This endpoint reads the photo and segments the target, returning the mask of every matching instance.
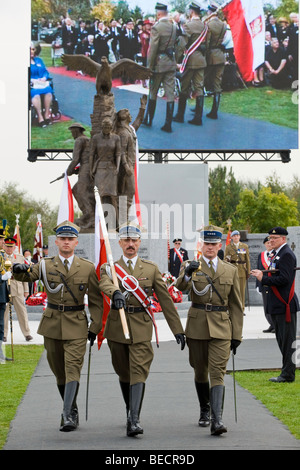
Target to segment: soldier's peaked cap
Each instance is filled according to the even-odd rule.
[[[163,3],[157,2],[155,6],[155,9],[158,10],[167,11],[168,7],[167,5]]]
[[[275,227],[271,229],[268,233],[273,235],[274,234],[278,235],[287,236],[288,234],[287,230],[285,228],[278,226],[280,227]]]
[[[66,220],[54,228],[57,237],[78,237],[78,235],[80,231],[80,227],[79,227],[75,224],[71,222]]]
[[[238,230],[234,230],[231,234],[231,238],[232,237],[235,235],[240,235],[240,232]]]
[[[173,238],[173,243],[178,242],[182,242],[182,239],[180,238],[175,238],[174,240]]]
[[[219,5],[215,2],[210,2],[209,7],[208,5],[208,10],[212,11],[212,12],[216,11],[219,7]]]
[[[213,225],[209,225],[204,227],[200,233],[200,237],[204,242],[213,243],[219,243],[223,240],[222,239],[223,228],[218,227]]]
[[[140,228],[136,225],[132,223],[122,225],[119,229],[119,237],[120,239],[129,238],[135,238],[133,239],[141,238],[141,232]]]
[[[201,7],[197,2],[193,2],[187,7],[192,10],[193,10],[198,13],[200,13],[201,9]]]
[[[8,238],[5,238],[4,242],[6,246],[12,246],[16,245],[17,241],[15,238],[11,237],[6,237]]]
[[[0,238],[5,238],[5,230],[2,228],[0,228]]]

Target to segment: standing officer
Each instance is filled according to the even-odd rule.
[[[30,341],[34,338],[31,335],[28,319],[28,315],[27,310],[25,305],[25,301],[29,294],[29,287],[28,282],[20,282],[13,276],[10,281],[10,288],[11,300],[15,310],[21,330],[24,336],[26,341]],[[24,255],[14,253],[17,241],[12,237],[8,237],[4,239],[5,254],[5,259],[7,259],[12,263],[24,263]],[[7,337],[8,328],[9,310],[9,304],[7,304],[4,319],[5,323],[4,330],[4,334],[5,340]]]
[[[205,79],[209,85],[213,92],[213,103],[211,111],[206,115],[211,119],[218,119],[218,114],[217,114],[220,102],[220,98],[222,90],[222,81],[225,65],[225,54],[223,50],[222,44],[226,31],[227,26],[218,18],[217,13],[218,5],[212,2],[208,8],[209,18],[207,21],[208,30],[207,37],[207,75]]]
[[[272,256],[269,267],[270,270],[276,269],[276,273],[264,273],[260,270],[252,270],[251,274],[257,278],[263,286],[268,286],[267,303],[267,313],[271,314],[275,330],[276,339],[282,355],[282,369],[280,375],[269,380],[276,383],[291,382],[295,381],[295,371],[296,365],[293,356],[295,354],[296,334],[296,312],[300,310],[297,296],[294,291],[297,261],[293,252],[287,244],[287,237],[288,233],[286,229],[282,227],[275,227],[268,232],[272,250]]]
[[[170,266],[169,270],[171,274],[177,278],[179,274],[181,263],[187,260],[188,260],[188,251],[181,247],[182,239],[180,238],[176,238],[173,240],[174,248],[170,249]]]
[[[238,230],[234,230],[231,234],[231,243],[225,247],[225,257],[226,261],[236,265],[238,269],[238,273],[240,284],[240,291],[242,304],[244,310],[245,306],[245,295],[246,285],[250,272],[250,262],[249,249],[247,244],[240,242],[240,233]]]
[[[243,312],[240,297],[238,272],[236,268],[218,258],[217,254],[222,244],[222,233],[216,226],[205,226],[200,235],[203,241],[202,254],[199,261],[186,261],[175,286],[182,291],[189,290],[192,303],[188,313],[185,333],[189,350],[189,361],[195,372],[195,384],[200,406],[200,413],[199,426],[209,426],[209,417],[211,408],[211,435],[217,435],[228,432],[222,421],[223,404],[225,388],[224,383],[224,378],[231,348],[234,354],[242,338]]]
[[[11,278],[11,272],[9,271],[6,272],[4,265],[5,261],[5,253],[3,247],[4,246],[5,232],[2,227],[0,230],[0,364],[5,361],[10,359],[5,357],[2,349],[2,345],[4,337],[4,317],[6,306],[6,304],[9,300],[7,286],[7,280]]]
[[[272,256],[271,251],[272,251],[271,244],[269,237],[265,237],[263,243],[266,249],[258,255],[257,266],[257,270],[265,270],[269,268],[270,260]],[[269,328],[262,332],[269,333],[274,333],[275,331],[272,319],[272,315],[267,313],[267,302],[268,286],[262,286],[261,282],[256,279],[256,287],[262,296],[264,312],[266,320],[269,324]]]
[[[185,67],[182,74],[181,85],[181,91],[179,96],[178,111],[173,120],[177,122],[184,122],[184,116],[187,99],[189,98],[191,86],[193,87],[193,91],[196,98],[196,102],[195,115],[193,119],[188,121],[191,124],[198,125],[202,125],[202,117],[204,101],[204,73],[206,65],[206,60],[205,56],[206,52],[205,38],[206,34],[206,28],[200,17],[201,8],[196,2],[192,2],[189,6],[190,20],[184,26],[184,30],[185,34],[181,37],[176,53],[180,61],[183,56],[183,54],[186,49],[186,57],[188,57]],[[195,50],[195,41],[199,42],[198,46]]]
[[[150,41],[148,52],[147,64],[153,74],[150,79],[149,92],[149,100],[145,118],[143,123],[151,127],[156,107],[157,93],[161,83],[163,84],[166,100],[166,118],[164,126],[160,129],[166,132],[172,132],[171,124],[173,115],[174,105],[175,80],[176,68],[175,52],[176,32],[176,26],[168,17],[167,5],[158,2],[155,7],[156,11],[157,21],[153,26],[151,30]]]
[[[181,343],[181,350],[185,345],[185,340],[179,316],[157,266],[153,262],[142,259],[137,255],[141,242],[141,230],[134,225],[130,224],[119,228],[119,244],[123,252],[122,257],[115,264],[116,272],[120,282],[119,290],[111,280],[109,265],[102,265],[100,275],[100,288],[102,292],[112,299],[112,303],[105,327],[104,334],[108,341],[114,369],[119,378],[121,388],[127,411],[127,436],[133,436],[143,433],[143,429],[140,425],[139,418],[143,400],[145,385],[153,358],[153,351],[151,343],[153,330],[152,323],[156,324],[150,308],[145,309],[145,303],[149,302],[148,298],[155,291],[167,322],[176,339],[178,344]],[[127,322],[130,334],[130,339],[125,339],[118,310],[121,306],[125,308]]]
[[[76,430],[79,421],[76,400],[84,358],[87,338],[93,343],[102,326],[102,298],[100,294],[98,280],[93,263],[87,260],[73,255],[78,242],[79,227],[69,221],[65,221],[54,229],[56,233],[55,243],[60,251],[57,256],[43,259],[28,271],[28,266],[20,264],[13,265],[14,276],[20,280],[33,281],[40,279],[44,282],[48,300],[47,305],[38,328],[38,333],[44,336],[44,345],[47,352],[47,359],[50,367],[56,378],[58,388],[64,402],[60,430],[64,432]],[[91,318],[91,323],[89,329],[87,315],[84,309],[84,296],[88,291],[88,306]]]

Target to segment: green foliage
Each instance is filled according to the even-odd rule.
[[[274,14],[276,18],[283,16],[287,18],[289,21],[289,14],[293,12],[297,13],[299,9],[299,2],[294,0],[282,0],[281,5],[275,10]]]
[[[240,194],[240,201],[236,208],[237,215],[239,222],[239,227],[245,227],[249,232],[256,233],[261,233],[268,232],[269,228],[275,226],[281,226],[285,227],[290,226],[294,226],[299,224],[299,214],[296,201],[290,199],[283,192],[273,193],[270,187],[262,187],[256,196],[252,190],[246,189]]]
[[[5,183],[0,189],[0,203],[1,225],[2,223],[2,219],[7,219],[7,223],[9,227],[9,235],[13,236],[16,223],[16,214],[20,214],[19,223],[21,240],[23,249],[28,248],[32,251],[33,250],[36,228],[37,218],[37,214],[41,214],[43,229],[43,238],[45,243],[47,243],[48,236],[53,233],[53,227],[55,227],[57,219],[57,209],[51,209],[49,203],[45,200],[36,201],[27,195],[25,191],[18,190],[18,184],[10,182],[12,183]]]

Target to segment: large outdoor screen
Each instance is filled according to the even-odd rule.
[[[219,16],[226,26],[226,32],[217,50],[225,55],[225,64],[221,83],[222,93],[215,92],[209,66],[201,66],[204,73],[202,125],[190,123],[198,112],[194,82],[191,80],[182,123],[172,120],[172,132],[163,132],[168,109],[166,91],[162,85],[158,90],[152,126],[141,124],[137,132],[139,151],[240,150],[259,150],[298,149],[298,27],[291,14],[278,18],[274,9],[278,40],[278,45],[271,30],[273,20],[266,10],[263,0],[232,0],[223,4],[219,11]],[[90,0],[57,1],[53,0],[31,1],[32,32],[31,55],[29,71],[29,150],[71,150],[74,143],[69,127],[74,122],[80,123],[86,130],[86,136],[92,132],[91,116],[94,112],[96,89],[95,79],[78,66],[78,70],[72,70],[62,63],[62,54],[74,55],[81,54],[98,62],[105,55],[111,65],[121,58],[129,58],[140,65],[146,65],[152,28],[156,21],[155,1],[141,0],[99,2]],[[149,94],[149,79],[134,80],[119,76],[113,79],[111,90],[116,111],[125,108],[129,109],[133,122],[138,115],[141,97]],[[177,43],[167,52],[176,56],[176,63],[173,116],[177,115],[184,75],[188,72],[189,61],[181,74],[180,67],[184,56],[178,58],[176,46],[187,40],[187,50],[192,41],[185,37],[185,24],[190,21],[188,8],[181,13],[182,1],[169,2],[169,20],[175,23],[177,30]],[[200,46],[204,59],[209,63],[209,31]],[[206,18],[213,13],[205,8],[208,2],[204,1],[200,16],[208,27],[212,18]],[[218,103],[217,118],[213,119],[207,116],[214,106],[214,100]],[[272,73],[283,65],[281,72]],[[179,14],[175,12],[177,2]],[[240,33],[236,35],[236,25]],[[152,77],[158,76],[155,70]],[[191,1],[186,1],[187,8]]]

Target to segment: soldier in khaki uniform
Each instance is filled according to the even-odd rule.
[[[231,234],[231,243],[225,247],[225,257],[226,261],[230,262],[238,268],[238,273],[240,285],[240,291],[242,304],[244,310],[245,306],[245,293],[247,280],[249,277],[251,269],[250,264],[249,248],[247,244],[240,242],[240,233],[238,230],[234,230]]]
[[[211,434],[216,435],[228,432],[222,421],[223,402],[225,389],[224,378],[231,348],[234,354],[242,338],[243,312],[240,297],[238,272],[235,267],[219,259],[217,253],[221,246],[222,230],[214,226],[206,226],[202,231],[200,236],[203,242],[202,255],[199,261],[185,261],[175,287],[183,291],[189,289],[192,303],[188,313],[185,333],[189,350],[189,361],[195,372],[195,384],[200,406],[200,413],[199,426],[209,426],[209,415],[211,409]]]
[[[175,24],[168,17],[167,5],[158,2],[155,7],[157,17],[157,21],[151,29],[150,41],[147,59],[147,65],[152,72],[149,89],[149,99],[145,118],[143,122],[146,125],[151,126],[155,111],[156,105],[157,93],[161,83],[163,84],[166,98],[166,118],[164,126],[160,129],[166,132],[172,132],[171,124],[173,115],[174,105],[175,79],[176,70],[175,51],[176,33],[177,29]]]
[[[185,345],[185,340],[179,316],[156,264],[150,261],[141,259],[137,254],[141,243],[141,232],[139,228],[129,223],[119,229],[119,243],[123,253],[122,257],[115,263],[116,269],[121,268],[125,273],[126,278],[119,280],[120,290],[115,286],[111,279],[109,266],[106,264],[102,265],[100,275],[100,289],[113,301],[105,326],[104,335],[107,339],[111,354],[113,367],[119,377],[120,385],[126,406],[127,416],[127,436],[133,436],[144,433],[139,423],[139,417],[145,389],[145,383],[150,371],[150,367],[153,359],[153,351],[151,343],[153,330],[152,319],[127,283],[130,279],[130,273],[135,285],[142,288],[146,296],[151,296],[154,289],[162,308],[165,318],[178,343],[181,343],[181,350]],[[126,339],[123,333],[119,311],[120,307],[124,307],[130,335],[130,339]]]
[[[198,125],[202,125],[202,117],[204,101],[204,94],[203,90],[204,86],[204,73],[206,66],[206,60],[205,56],[206,50],[206,45],[205,36],[195,51],[190,54],[183,72],[181,82],[181,91],[179,96],[178,111],[173,120],[177,122],[184,122],[184,116],[187,100],[190,94],[191,84],[193,87],[193,91],[196,98],[196,102],[195,115],[193,119],[188,121],[191,124]],[[180,37],[180,40],[176,51],[176,55],[181,62],[184,52],[184,51],[189,49],[201,35],[205,27],[200,18],[200,6],[195,2],[193,2],[189,5],[190,19],[184,26],[184,35]]]
[[[21,264],[14,264],[13,269],[14,276],[19,280],[34,281],[41,279],[44,283],[48,301],[47,305],[38,328],[38,333],[44,336],[44,345],[47,352],[47,357],[49,365],[56,378],[58,389],[64,401],[60,430],[65,432],[75,430],[78,425],[78,409],[76,403],[76,398],[78,391],[81,371],[83,364],[87,339],[93,343],[102,326],[102,319],[103,305],[94,264],[88,260],[74,256],[74,250],[78,243],[78,237],[79,227],[69,221],[65,221],[54,229],[56,233],[56,244],[60,253],[56,256],[42,259],[39,263],[32,266],[28,273],[28,266]],[[91,318],[91,323],[89,327],[87,315],[85,311],[84,297],[88,292],[88,306]]]
[[[14,307],[18,320],[21,330],[24,336],[26,341],[30,341],[33,339],[29,327],[27,310],[25,304],[25,300],[29,294],[29,287],[28,282],[21,282],[17,281],[13,276],[10,281],[10,291],[12,303]],[[24,255],[14,253],[17,241],[12,237],[8,237],[4,239],[5,255],[5,259],[7,259],[12,263],[24,263]],[[7,304],[5,312],[4,321],[4,335],[5,341],[7,338],[8,329],[9,309],[9,304]]]
[[[225,54],[222,47],[222,43],[226,32],[226,24],[218,18],[217,13],[218,5],[211,2],[211,4],[208,8],[209,19],[207,21],[208,30],[207,37],[207,68],[205,80],[213,90],[213,103],[211,111],[206,115],[211,119],[218,119],[218,114],[217,114],[220,102],[220,98],[222,90],[222,80],[225,64]]]

